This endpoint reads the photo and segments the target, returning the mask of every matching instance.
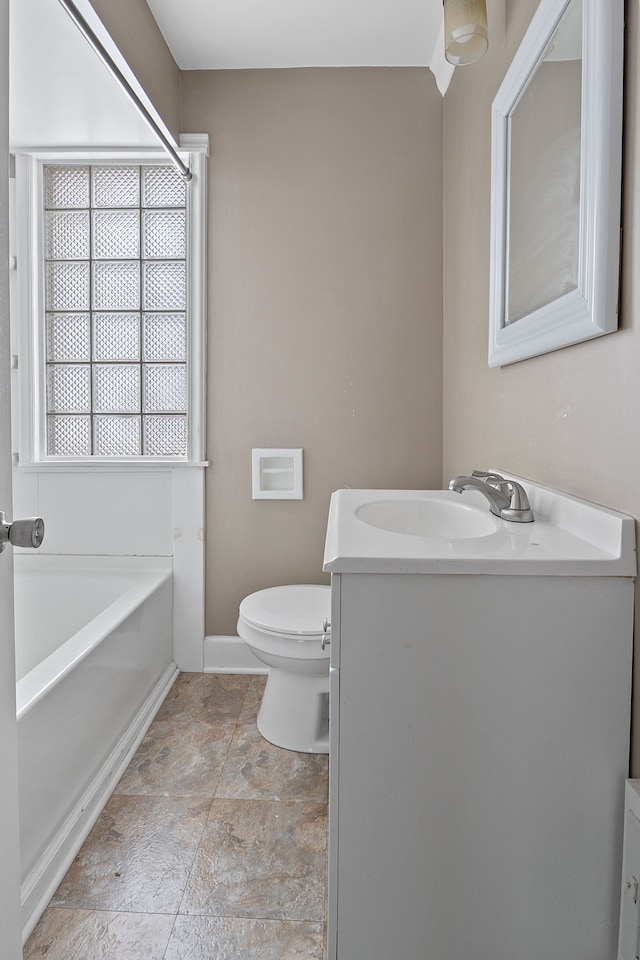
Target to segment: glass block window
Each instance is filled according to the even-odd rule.
[[[46,447],[48,455],[58,457],[186,457],[187,450],[188,373],[187,368],[187,187],[173,166],[157,164],[44,164],[44,288],[46,363]]]

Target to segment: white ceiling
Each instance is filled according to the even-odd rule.
[[[454,69],[444,60],[442,49],[442,0],[272,0],[268,5],[265,0],[147,0],[179,66],[184,69],[235,69],[310,66],[422,66],[431,68],[443,94]],[[12,148],[87,144],[153,146],[157,142],[132,105],[57,0],[10,0],[10,127]]]
[[[442,52],[442,0],[269,0],[155,0],[146,0],[179,67],[183,69],[231,69],[360,66],[426,66],[433,70],[441,89],[446,87],[451,74]]]

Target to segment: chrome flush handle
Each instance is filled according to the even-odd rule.
[[[7,522],[5,513],[0,510],[0,553],[8,542],[18,547],[33,548],[40,548],[44,538],[44,523],[42,518],[26,518],[12,522]]]

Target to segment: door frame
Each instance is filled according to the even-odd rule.
[[[8,960],[18,960],[22,957],[20,899],[20,861],[18,819],[18,774],[13,603],[13,569],[11,548],[0,554],[0,610],[2,614],[2,630],[0,634],[0,762],[1,778],[0,801],[0,930],[3,954]],[[9,313],[9,15],[9,0],[0,0],[0,509],[11,515],[11,447]]]

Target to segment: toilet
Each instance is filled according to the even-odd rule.
[[[326,623],[330,618],[330,586],[303,584],[278,586],[258,591],[246,597],[239,606],[238,633],[258,659],[269,667],[269,674],[257,719],[258,729],[264,738],[276,745],[294,751],[324,754],[329,753],[329,647],[321,648]]]

